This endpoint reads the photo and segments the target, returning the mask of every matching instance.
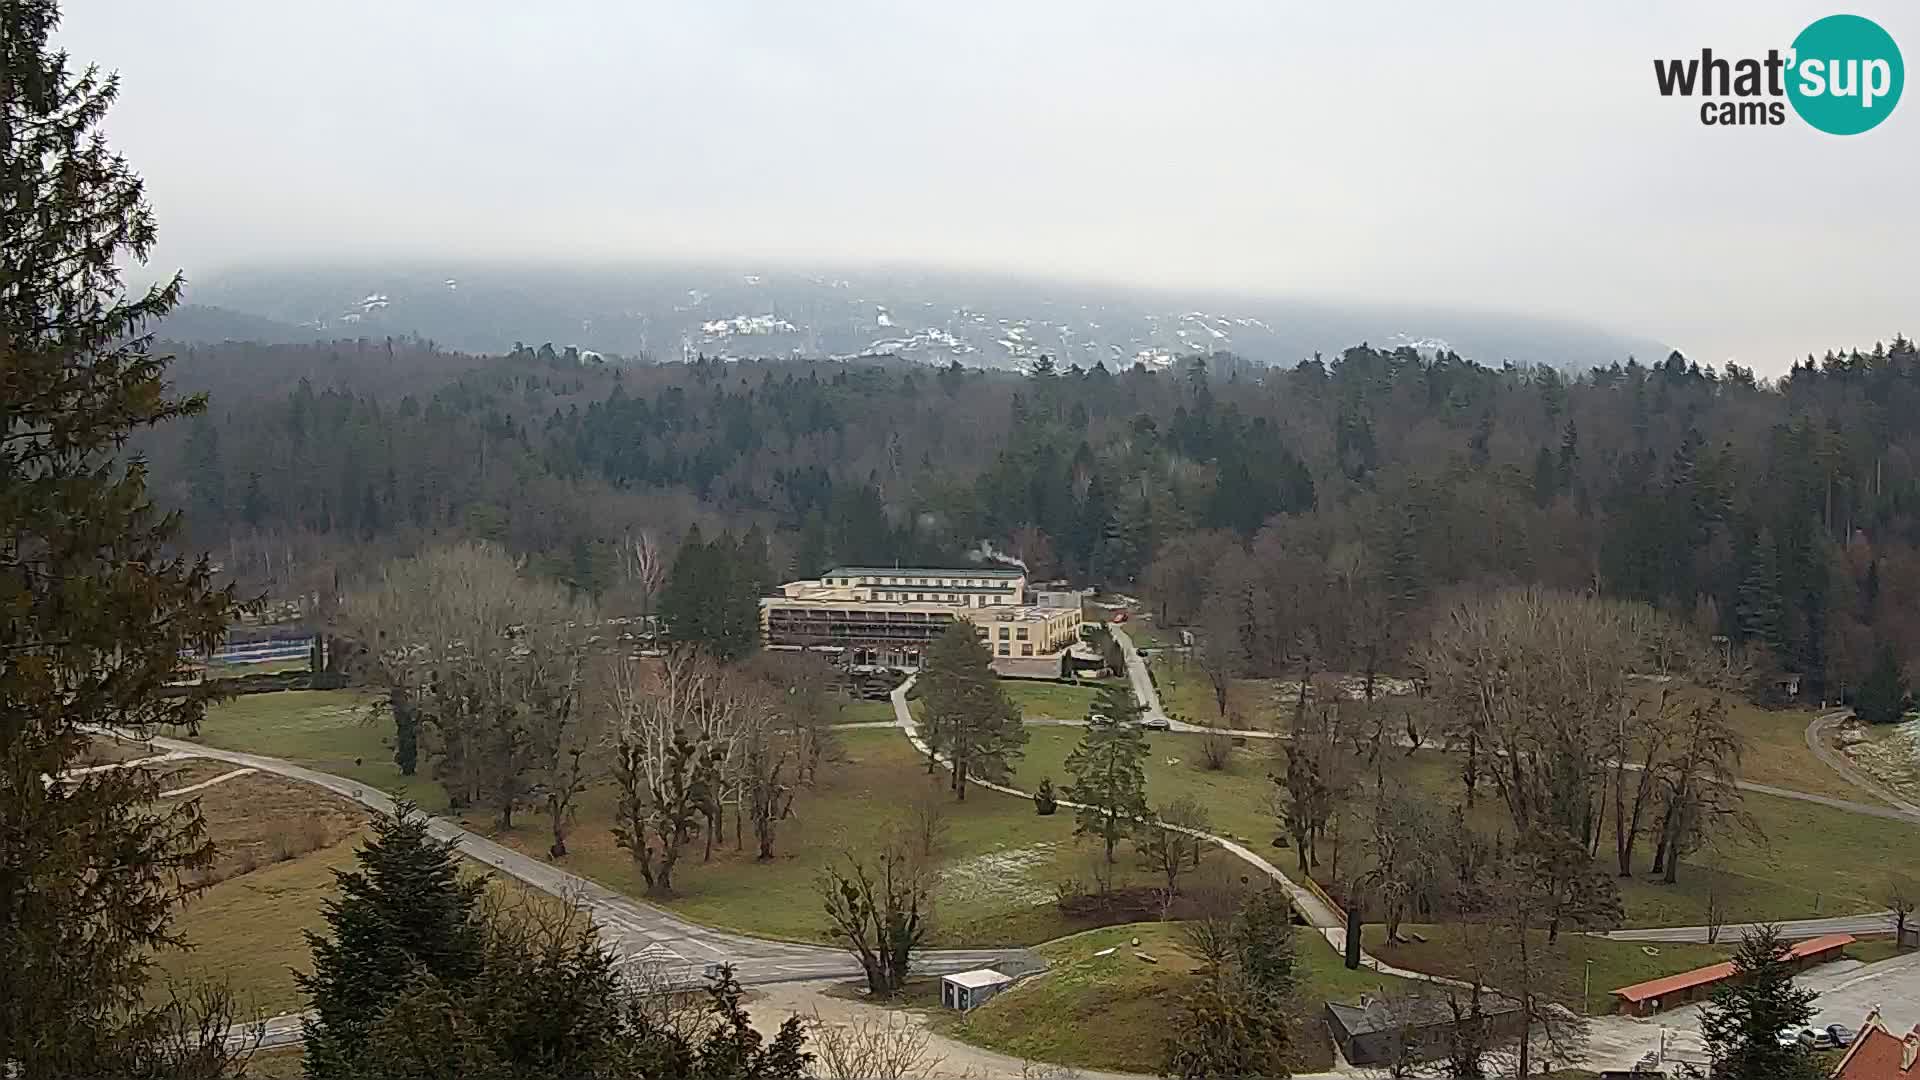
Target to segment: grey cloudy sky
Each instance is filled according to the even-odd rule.
[[[1650,61],[1657,56],[1762,54],[1837,9],[1873,17],[1920,60],[1920,9],[1909,3],[1552,3],[906,2],[294,2],[290,0],[68,0],[61,44],[124,75],[109,135],[145,175],[161,218],[164,262],[202,273],[239,260],[376,255],[772,259],[922,263],[1313,297],[1459,305],[1567,316],[1672,342],[1705,362],[1732,358],[1775,374],[1797,353],[1915,333],[1920,101],[1905,102],[1874,132],[1840,139],[1801,125],[1721,130],[1700,125],[1696,103],[1657,96]]]

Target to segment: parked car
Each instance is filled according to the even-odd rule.
[[[1832,1045],[1836,1048],[1845,1048],[1850,1047],[1857,1037],[1857,1031],[1838,1023],[1828,1025],[1825,1030],[1832,1039]]]
[[[1144,729],[1153,730],[1170,730],[1170,722],[1168,718],[1161,716],[1143,718],[1138,725]]]
[[[1109,716],[1102,713],[1091,713],[1088,718],[1089,725],[1102,726],[1111,725],[1115,721]]]

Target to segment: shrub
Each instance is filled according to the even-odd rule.
[[[1037,813],[1042,816],[1051,816],[1058,810],[1058,801],[1050,777],[1043,776],[1033,796]]]

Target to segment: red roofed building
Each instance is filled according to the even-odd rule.
[[[1648,1016],[1665,1009],[1706,997],[1721,983],[1733,975],[1735,968],[1730,961],[1613,990],[1611,994],[1617,999],[1617,1011],[1637,1016]],[[1805,967],[1839,958],[1841,951],[1856,940],[1850,935],[1836,933],[1792,944],[1786,960],[1797,967]]]
[[[1920,1024],[1904,1035],[1896,1035],[1883,1024],[1877,1007],[1868,1016],[1855,1040],[1832,1075],[1837,1080],[1920,1080]]]

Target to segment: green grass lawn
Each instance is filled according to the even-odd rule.
[[[895,719],[891,700],[876,701],[860,699],[848,699],[841,704],[839,713],[833,722],[838,723],[881,722],[892,723]]]
[[[1629,926],[1688,925],[1704,923],[1709,890],[1720,890],[1735,922],[1855,913],[1879,909],[1887,853],[1902,850],[1916,838],[1913,826],[1800,801],[1749,793],[1744,804],[1760,829],[1760,837],[1726,840],[1716,852],[1697,852],[1684,860],[1675,886],[1641,876],[1620,882]],[[1285,872],[1298,873],[1293,852],[1269,848],[1279,831],[1271,807],[1275,787],[1268,772],[1283,772],[1284,764],[1271,757],[1276,745],[1253,740],[1233,753],[1224,772],[1203,769],[1198,735],[1151,733],[1147,772],[1149,801],[1161,806],[1183,793],[1192,795],[1208,810],[1215,829],[1249,842]],[[1462,797],[1456,757],[1431,750],[1410,755],[1396,749],[1386,758],[1387,783],[1408,785],[1429,795],[1437,813],[1444,813]],[[1034,728],[1016,775],[1016,784],[1030,791],[1044,774],[1060,787],[1070,782],[1063,763],[1081,735],[1077,729]],[[1484,832],[1512,831],[1503,806],[1484,784],[1472,819]],[[1342,878],[1362,868],[1360,845],[1350,840],[1341,860]],[[1315,877],[1338,892],[1325,845]],[[1635,865],[1644,868],[1651,844],[1643,840]],[[1603,845],[1602,859],[1611,857],[1610,847]]]
[[[1547,946],[1545,931],[1530,932],[1530,940],[1545,969],[1556,976],[1548,990],[1553,999],[1576,1011],[1581,1010],[1588,961],[1592,961],[1590,1012],[1597,1015],[1613,1011],[1610,990],[1720,962],[1731,957],[1731,946],[1629,942],[1563,932],[1554,946]],[[1410,925],[1403,928],[1403,936],[1418,934],[1427,940],[1386,944],[1383,926],[1366,926],[1362,938],[1368,952],[1395,966],[1431,974],[1462,978],[1472,975],[1472,959],[1478,949],[1476,929],[1457,925]]]
[[[1177,655],[1164,654],[1151,658],[1149,665],[1163,709],[1193,723],[1217,726],[1221,718],[1210,681],[1200,667]],[[1228,691],[1228,706],[1230,725],[1257,730],[1287,730],[1291,715],[1288,705],[1279,700],[1278,679],[1231,679]]]
[[[1636,877],[1620,882],[1628,926],[1691,925],[1704,923],[1709,888],[1720,889],[1733,922],[1846,914],[1876,910],[1889,852],[1905,850],[1916,838],[1916,828],[1906,823],[1861,815],[1802,801],[1748,793],[1742,802],[1760,831],[1757,837],[1727,836],[1714,851],[1696,851],[1683,861],[1676,885],[1666,885],[1644,874],[1652,843],[1644,838],[1635,855]],[[1430,794],[1438,808],[1448,808],[1460,800],[1462,790],[1453,756],[1436,752],[1422,752],[1411,757],[1395,755],[1390,776]],[[1496,796],[1485,785],[1473,819],[1485,831],[1504,828],[1511,834],[1511,823]],[[1602,843],[1602,862],[1611,861],[1611,843]],[[1611,821],[1602,821],[1602,834],[1611,838]]]
[[[1268,778],[1268,769],[1277,767],[1268,756],[1272,746],[1249,739],[1249,746],[1235,751],[1226,770],[1210,771],[1203,769],[1199,735],[1148,732],[1150,751],[1146,764],[1149,801],[1161,806],[1181,794],[1191,794],[1208,810],[1215,830],[1265,845],[1277,830],[1267,801],[1274,786]],[[1031,791],[1043,776],[1050,776],[1058,790],[1071,782],[1063,763],[1083,735],[1080,728],[1031,728],[1025,754],[1016,771],[1014,785]]]
[[[1638,877],[1621,882],[1629,927],[1704,923],[1709,888],[1720,891],[1733,922],[1845,914],[1878,909],[1888,855],[1912,844],[1913,826],[1804,802],[1750,793],[1744,802],[1764,838],[1729,839],[1716,851],[1689,855],[1674,886]],[[901,817],[913,791],[925,783],[921,759],[897,733],[877,731],[841,733],[851,762],[829,770],[821,787],[802,796],[793,819],[783,824],[777,859],[765,866],[733,854],[730,842],[711,866],[699,865],[697,850],[683,861],[678,897],[665,901],[698,920],[777,936],[812,939],[820,927],[811,883],[820,866],[848,841],[869,841],[878,828]],[[1039,819],[1029,802],[972,788],[965,804],[952,804],[946,861],[953,864],[944,892],[943,941],[1030,943],[1065,932],[1048,900],[1057,881],[1088,878],[1085,847],[1072,843],[1070,815]],[[367,718],[368,695],[350,690],[249,695],[211,708],[199,738],[210,745],[267,753],[408,795],[429,811],[445,808],[444,792],[425,775],[402,779],[390,758],[388,721]],[[1198,736],[1153,732],[1148,767],[1149,798],[1158,806],[1185,792],[1206,806],[1215,826],[1264,850],[1278,832],[1271,810],[1275,744],[1253,741],[1233,754],[1227,771],[1202,769]],[[642,886],[627,854],[613,848],[608,830],[613,800],[612,790],[603,786],[585,793],[567,865],[612,887],[638,894]],[[1462,797],[1456,758],[1443,753],[1388,752],[1388,780],[1427,793],[1439,814]],[[1064,760],[1079,737],[1078,729],[1034,727],[1014,783],[1030,791],[1044,775],[1065,786]],[[1092,688],[1011,681],[1004,684],[1031,711],[1083,716]],[[543,857],[548,842],[538,814],[525,814],[508,841]],[[1511,828],[1497,799],[1485,785],[1472,819],[1486,832]],[[1754,711],[1755,723],[1772,723],[1777,745],[1788,747],[1798,716]],[[891,715],[888,702],[850,703],[848,716]],[[1342,855],[1342,877],[1350,875],[1363,857],[1356,842]],[[1268,855],[1283,871],[1296,872],[1291,852],[1274,850]],[[1323,844],[1320,882],[1338,893]],[[995,888],[992,877],[1010,873],[1008,888]]]
[[[1080,720],[1087,716],[1097,695],[1099,684],[1089,680],[1078,685],[1034,680],[1002,679],[999,684],[1004,693],[1029,718],[1048,718],[1066,720]]]
[[[189,950],[165,950],[154,955],[156,979],[148,986],[149,999],[163,1000],[166,979],[225,981],[233,991],[243,1016],[267,1017],[297,1011],[306,1005],[293,979],[294,970],[311,971],[311,954],[302,932],[325,932],[322,902],[337,895],[333,870],[352,866],[354,850],[369,834],[360,831],[332,845],[283,862],[275,862],[214,884],[184,906],[174,924],[190,946]],[[562,902],[493,871],[495,893],[506,903],[558,904]],[[474,873],[489,872],[480,863],[467,863]]]
[[[734,851],[731,826],[708,864],[698,842],[685,853],[677,870],[676,895],[658,901],[708,924],[799,940],[817,940],[824,924],[813,883],[821,867],[847,846],[868,846],[881,829],[904,819],[915,792],[945,780],[928,781],[923,759],[897,732],[842,731],[840,741],[849,760],[825,770],[821,786],[800,795],[792,818],[783,823],[772,862],[755,862],[749,835],[746,853]],[[971,787],[964,803],[941,794],[948,831],[940,850],[944,877],[938,894],[940,941],[978,945],[1031,944],[1085,927],[1058,913],[1054,886],[1069,879],[1090,883],[1092,848],[1073,839],[1071,815],[1039,817],[1031,802]],[[392,763],[385,719],[366,720],[369,695],[346,691],[254,694],[212,707],[198,739],[214,746],[266,753],[391,790],[398,788],[429,811],[444,811],[445,793],[423,774],[407,781]],[[644,884],[627,853],[615,847],[609,830],[616,793],[604,783],[584,792],[569,843],[570,853],[561,865],[634,896],[644,894]],[[550,839],[543,815],[529,810],[501,840],[543,859]],[[1147,881],[1124,849],[1115,886]],[[491,833],[490,814],[469,815],[468,826]],[[888,709],[887,703],[858,703]]]
[[[1771,710],[1743,702],[1731,705],[1727,722],[1747,740],[1739,772],[1743,779],[1797,791],[1833,796],[1877,804],[1879,800],[1855,787],[1817,757],[1806,746],[1805,733],[1818,711],[1801,709]]]
[[[1089,885],[1096,847],[1074,839],[1070,814],[1039,817],[1031,801],[971,787],[964,802],[953,800],[944,771],[928,779],[922,756],[897,732],[874,730],[841,732],[845,761],[824,770],[821,784],[800,794],[792,817],[780,826],[772,861],[757,862],[750,834],[743,850],[735,850],[730,819],[709,863],[698,840],[684,851],[675,872],[675,894],[648,898],[703,924],[794,940],[819,941],[825,927],[815,883],[822,868],[849,849],[866,851],[885,829],[905,825],[911,807],[925,794],[942,807],[946,827],[936,854],[941,879],[936,891],[936,942],[982,946],[1034,944],[1084,927],[1057,910],[1055,886],[1072,878]],[[615,845],[609,829],[616,792],[604,784],[584,793],[566,857],[556,863],[629,895],[645,896],[645,884],[628,854]],[[527,811],[510,833],[491,835],[534,857],[546,858],[549,840],[543,815]],[[1149,881],[1123,846],[1115,881],[1117,887]],[[476,817],[469,824],[486,832],[491,822]]]
[[[248,1057],[245,1076],[250,1080],[304,1080],[304,1050],[299,1045],[258,1051]]]
[[[1891,934],[1861,937],[1844,950],[1846,957],[1869,964],[1893,958],[1903,953]]]
[[[370,710],[376,695],[356,690],[292,691],[244,695],[210,707],[196,740],[215,747],[266,754],[365,783],[382,791],[399,792],[431,812],[446,808],[446,794],[428,776],[424,760],[416,777],[403,777],[391,758],[392,721],[383,713],[376,715]]]
[[[1164,1043],[1183,995],[1197,985],[1196,963],[1184,950],[1178,923],[1135,923],[1084,932],[1036,947],[1051,965],[1046,975],[1025,982],[966,1015],[939,1013],[937,1023],[951,1036],[1014,1056],[1080,1068],[1147,1073],[1159,1071]],[[1331,1066],[1332,1048],[1319,1015],[1326,999],[1349,1000],[1362,993],[1403,987],[1404,980],[1344,969],[1337,954],[1319,936],[1302,931],[1295,938],[1299,987],[1296,1006],[1300,1030],[1295,1068],[1307,1072]],[[1157,963],[1139,960],[1135,953],[1153,956]],[[1093,955],[1110,947],[1117,951],[1105,957]]]
[[[156,974],[177,979],[225,979],[233,990],[243,1014],[276,1015],[299,1010],[303,1003],[292,977],[292,969],[310,970],[310,954],[301,931],[323,929],[321,901],[333,893],[332,868],[349,866],[357,837],[285,862],[276,863],[215,884],[185,906],[175,924],[192,948],[188,951],[167,950],[155,955]],[[164,992],[157,979],[149,988],[150,995]]]

